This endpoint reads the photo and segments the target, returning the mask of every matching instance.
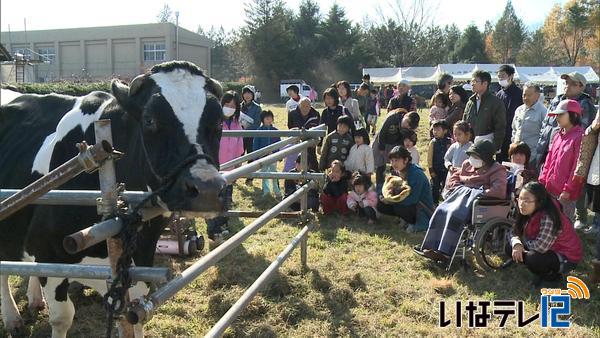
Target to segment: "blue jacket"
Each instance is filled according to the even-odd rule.
[[[254,137],[253,140],[253,151],[255,151],[280,141],[280,137]],[[262,125],[257,129],[260,130],[279,130],[273,126],[266,126]]]
[[[428,229],[429,222],[433,209],[433,200],[430,183],[422,168],[419,166],[412,163],[409,166],[407,174],[407,183],[411,188],[411,192],[409,196],[398,204],[404,206],[409,206],[416,205],[418,210],[417,214],[415,227],[420,230]]]
[[[260,117],[261,113],[261,107],[254,101],[250,101],[252,102],[248,104],[242,103],[242,106],[241,111],[245,114],[249,116],[254,120],[253,124],[249,126],[248,130],[258,130],[261,125],[261,121]]]

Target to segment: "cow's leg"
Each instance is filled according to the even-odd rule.
[[[5,329],[11,332],[17,331],[22,328],[24,324],[22,319],[20,315],[16,304],[11,292],[8,280],[8,275],[0,275],[0,294],[1,302],[0,309],[2,313],[2,318]]]
[[[44,309],[45,307],[45,301],[43,297],[41,286],[39,278],[35,276],[31,276],[29,279],[27,291],[28,304],[28,308],[31,313],[35,313]],[[23,261],[30,262],[35,262],[35,257],[30,255],[26,252],[24,252],[23,257]]]
[[[48,303],[49,321],[52,328],[52,338],[66,338],[67,332],[72,324],[75,311],[74,306],[67,293],[69,284],[68,280],[63,278],[47,278],[47,281],[44,286],[44,291]]]
[[[28,305],[29,311],[33,313],[43,310],[45,307],[45,301],[43,297],[42,291],[39,279],[38,277],[33,276],[29,278],[28,287],[27,291]]]

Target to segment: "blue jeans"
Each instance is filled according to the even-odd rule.
[[[272,184],[272,189],[275,194],[277,195],[281,195],[281,193],[278,180],[276,179],[262,179],[262,186],[263,194],[270,194],[269,183],[270,180]],[[275,172],[277,171],[276,166],[277,163],[272,163],[261,168],[260,172]]]

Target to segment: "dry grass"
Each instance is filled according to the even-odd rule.
[[[572,303],[572,328],[565,330],[543,330],[537,322],[519,330],[513,317],[505,329],[438,328],[439,301],[445,298],[451,317],[455,300],[490,300],[521,299],[526,301],[526,313],[530,315],[539,307],[539,292],[531,289],[529,273],[523,267],[512,267],[503,271],[482,274],[472,269],[466,271],[457,266],[449,274],[413,253],[411,247],[421,242],[423,234],[409,234],[399,229],[393,218],[385,218],[372,227],[360,219],[318,216],[318,228],[310,235],[308,251],[309,271],[302,273],[298,252],[294,253],[262,293],[256,297],[227,332],[226,336],[253,336],[257,337],[288,336],[297,337],[346,336],[555,336],[583,337],[600,336],[600,291],[593,288],[591,300],[585,301],[577,300]],[[290,221],[273,221],[260,230],[215,267],[210,269],[172,300],[160,308],[155,316],[145,326],[148,337],[196,337],[207,332],[298,232],[298,226]],[[73,295],[78,311],[69,337],[99,337],[104,335],[104,318],[98,295],[87,290]],[[266,210],[277,202],[273,198],[261,198],[260,181],[256,180],[252,186],[237,184],[234,190],[235,209]],[[35,337],[48,336],[51,331],[45,311],[34,318],[27,317],[29,334]],[[585,279],[590,271],[589,261],[593,252],[593,237],[584,237],[586,259],[578,268],[576,274]],[[180,272],[194,261],[159,257],[158,262]],[[287,123],[282,106],[269,106],[276,114],[276,125],[282,127]],[[26,310],[25,287],[20,287],[16,298],[23,314]],[[230,229],[237,232],[251,219],[231,219]],[[419,129],[421,157],[425,158],[426,130]],[[205,221],[197,220],[198,228],[205,232]],[[12,284],[20,286],[21,280],[13,277]],[[499,321],[495,318],[490,324],[497,327]]]

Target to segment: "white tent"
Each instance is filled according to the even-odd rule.
[[[502,64],[441,64],[436,67],[417,67],[395,68],[363,68],[363,74],[370,74],[372,82],[381,84],[396,83],[401,80],[404,79],[413,84],[435,84],[440,74],[447,73],[453,76],[455,81],[460,82],[467,82],[471,80],[473,72],[477,70],[483,70],[490,73],[493,83],[498,81],[496,73]],[[581,67],[552,67],[548,66],[540,67],[524,67],[513,65],[516,71],[515,76],[515,80],[522,83],[529,81],[543,85],[555,85],[561,74],[577,71],[584,75],[589,83],[599,83],[600,79],[593,69],[589,66]]]

